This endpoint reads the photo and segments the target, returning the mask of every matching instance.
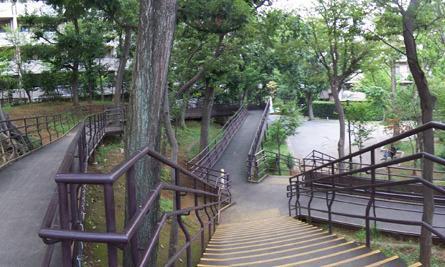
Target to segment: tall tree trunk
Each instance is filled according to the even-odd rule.
[[[26,90],[25,88],[25,92],[27,96],[29,103],[33,102],[32,101],[31,90]]]
[[[79,106],[79,94],[78,89],[79,71],[79,63],[80,62],[76,61],[73,66],[71,77],[71,90],[73,105],[75,106]]]
[[[331,82],[331,90],[333,98],[334,98],[336,110],[338,114],[339,126],[340,129],[338,145],[338,154],[339,158],[340,158],[344,157],[345,153],[344,154],[345,136],[345,115],[344,110],[339,98],[339,92],[341,88],[341,83],[338,78],[334,77],[332,81]],[[340,170],[344,169],[340,165]]]
[[[312,93],[308,92],[305,93],[306,97],[306,100],[308,108],[308,112],[309,120],[314,120],[313,105],[313,97]]]
[[[394,114],[398,114],[396,102],[396,91],[397,87],[396,70],[396,63],[397,62],[393,61],[391,67],[391,100],[392,110]],[[400,122],[401,121],[394,117],[393,122],[393,136],[396,136],[400,134]]]
[[[406,12],[402,11],[403,21],[403,35],[406,53],[409,67],[419,94],[422,116],[422,123],[426,123],[433,120],[434,97],[430,93],[426,76],[419,63],[416,42],[414,34],[418,4],[417,0],[411,0]],[[432,233],[426,227],[422,227],[420,241],[420,261],[423,266],[431,266]],[[432,225],[434,210],[434,191],[425,186],[423,190],[423,213],[422,220],[426,223]],[[434,134],[432,129],[423,132],[422,137],[423,148],[424,152],[434,155]],[[428,181],[432,182],[433,178],[433,169],[434,165],[432,161],[423,158],[422,165],[422,177]]]
[[[90,78],[91,73],[88,78],[88,84],[89,100],[87,100],[91,103],[93,101],[94,93],[94,82],[92,78],[91,76]]]
[[[209,131],[212,111],[214,99],[214,89],[207,81],[206,83],[206,88],[202,109],[201,129],[200,142],[200,147],[202,151],[209,143]]]
[[[167,83],[167,75],[176,21],[176,11],[177,5],[176,0],[140,0],[140,9],[136,55],[133,73],[132,85],[125,142],[127,158],[141,148],[146,147],[159,151],[161,109],[162,105],[162,100]],[[158,162],[150,157],[145,157],[135,164],[134,174],[137,206],[142,205],[159,181],[160,167]],[[147,215],[137,234],[138,244],[125,251],[124,260],[124,266],[133,266],[137,264],[136,259],[140,247],[146,249],[158,221],[159,201],[153,207]],[[156,260],[157,248],[152,253],[147,266],[156,266]],[[126,223],[129,222],[130,216],[127,208]]]
[[[168,96],[168,90],[166,89],[164,94],[163,115],[163,119],[165,131],[169,143],[171,148],[171,161],[177,163],[178,159],[178,144],[173,127],[171,121],[170,108]],[[172,216],[171,228],[170,232],[169,245],[169,250],[168,257],[171,258],[173,257],[177,250],[178,236],[178,223],[176,217]],[[171,175],[171,180],[173,184],[175,180],[175,174],[172,170]],[[177,209],[176,208],[176,203],[177,202],[173,201],[173,210]]]
[[[79,76],[79,59],[75,57],[72,70],[71,85],[71,91],[73,103],[74,106],[79,106],[79,94],[78,90]],[[77,19],[73,19],[73,23],[75,30],[77,36],[79,37],[80,35],[80,31],[79,24]]]
[[[124,76],[125,72],[125,69],[129,55],[131,46],[131,42],[132,30],[130,27],[126,27],[125,30],[125,37],[124,41],[123,50],[120,58],[119,65],[116,77],[115,84],[115,91],[113,99],[113,103],[118,106],[121,102],[122,93]]]

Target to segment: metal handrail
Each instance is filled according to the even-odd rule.
[[[375,197],[377,188],[389,188],[402,185],[419,184],[423,187],[434,191],[440,194],[445,194],[445,188],[435,185],[431,182],[419,176],[410,176],[408,180],[396,181],[391,181],[383,183],[376,183],[376,170],[382,168],[390,168],[392,165],[421,159],[425,159],[438,164],[445,165],[445,159],[439,157],[426,152],[422,152],[385,162],[381,163],[375,163],[375,150],[380,147],[431,129],[436,129],[445,130],[445,124],[435,122],[431,122],[397,136],[388,139],[341,158],[340,159],[330,160],[317,167],[315,163],[321,159],[312,159],[314,162],[313,168],[300,174],[289,178],[288,194],[289,202],[289,215],[294,209],[297,216],[301,216],[301,208],[307,209],[307,219],[311,221],[311,210],[327,213],[328,217],[329,231],[332,232],[332,215],[339,215],[347,217],[365,219],[366,239],[366,245],[370,246],[371,239],[370,234],[370,221],[380,221],[398,224],[413,225],[417,225],[423,227],[443,241],[445,241],[445,236],[433,228],[434,226],[424,221],[416,222],[396,219],[380,218],[375,214]],[[365,215],[350,214],[332,211],[332,205],[335,200],[336,192],[341,192],[345,191],[352,192],[357,191],[369,194],[368,204],[366,206]],[[371,152],[371,164],[363,164],[357,169],[351,169],[347,170],[336,166],[342,163],[346,160],[350,160],[356,156],[362,155],[367,152]],[[342,185],[337,187],[339,177],[347,177],[353,180],[361,179],[353,174],[364,173],[371,175],[370,183],[365,184],[353,185],[348,186]],[[326,193],[326,210],[316,209],[311,207],[312,200],[314,199],[314,193]],[[300,200],[300,196],[302,191],[309,195],[309,199],[306,207],[302,207]],[[332,187],[315,188],[317,182],[328,181]],[[374,212],[374,216],[369,215],[373,207]],[[294,196],[296,198],[294,205],[292,202]]]
[[[207,166],[195,166],[194,171],[184,168],[166,158],[157,152],[146,147],[136,152],[126,161],[115,167],[109,174],[90,174],[86,173],[88,159],[106,133],[105,128],[111,123],[124,122],[124,110],[110,110],[103,113],[94,114],[87,117],[79,124],[76,134],[69,146],[55,178],[57,185],[57,192],[51,200],[43,221],[39,235],[49,247],[42,265],[49,266],[55,243],[62,242],[62,266],[72,266],[74,259],[82,247],[81,242],[94,242],[107,243],[109,266],[117,266],[117,249],[131,245],[131,251],[133,262],[139,266],[145,265],[157,241],[161,229],[169,217],[176,216],[180,229],[186,238],[186,242],[168,262],[175,262],[184,250],[187,252],[187,266],[191,266],[191,243],[197,236],[201,236],[201,248],[203,253],[206,233],[207,228],[209,238],[214,231],[222,205],[231,201],[229,174],[211,169]],[[175,176],[174,184],[159,183],[138,209],[136,203],[136,188],[134,178],[134,165],[140,160],[148,156],[173,169]],[[84,199],[82,187],[91,184],[104,186],[104,198],[107,232],[103,233],[84,231],[82,224],[82,205],[79,200]],[[151,210],[156,200],[164,189],[175,192],[176,209],[163,215],[153,236],[149,239],[149,244],[142,255],[138,252],[136,231],[141,227],[144,215]],[[128,195],[128,207],[130,220],[121,233],[117,233],[114,206],[114,196],[113,185],[122,176],[126,176]],[[181,217],[193,211],[200,224],[200,231],[192,238]],[[195,206],[186,208],[181,207],[181,193],[193,194],[195,198]],[[179,177],[181,173],[193,183],[192,188],[179,185]],[[54,225],[55,219],[59,215],[59,227]],[[114,116],[113,112],[120,114],[117,118],[109,118]],[[204,204],[199,203],[198,197],[203,200]],[[204,211],[204,218],[199,212]]]
[[[205,166],[210,168],[213,167],[222,154],[232,138],[239,129],[242,123],[248,115],[247,110],[245,106],[241,106],[235,114],[231,117],[229,119],[215,137],[209,144],[190,160],[187,162],[187,166]]]
[[[389,138],[385,140],[372,145],[338,159],[336,159],[330,162],[317,167],[310,171],[315,171],[319,169],[330,166],[332,164],[341,163],[354,157],[365,154],[367,152],[369,152],[381,147],[388,145],[406,138],[431,129],[445,130],[445,123],[436,122],[432,121],[424,124],[423,125],[413,129],[405,132],[399,135]]]
[[[81,110],[74,109],[67,112],[56,114],[29,116],[5,120],[1,120],[0,123],[3,127],[0,131],[0,160],[0,168],[5,166],[12,162],[25,156],[36,150],[41,148],[58,140],[63,137],[74,128],[75,128],[82,119],[78,119],[86,114],[91,114],[93,109],[86,109],[81,108]]]
[[[247,163],[247,177],[248,181],[258,180],[258,172],[255,172],[256,164],[255,166],[256,158],[256,154],[261,146],[263,139],[266,134],[268,125],[268,121],[269,111],[271,103],[271,99],[268,99],[261,118],[260,122],[257,127],[254,138],[249,149]]]

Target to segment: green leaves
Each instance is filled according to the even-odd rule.
[[[179,18],[187,24],[197,30],[209,33],[224,34],[238,30],[247,23],[251,14],[251,7],[244,0],[183,0],[179,2]]]

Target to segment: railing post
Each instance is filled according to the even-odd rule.
[[[329,193],[329,191],[326,192],[326,198],[328,210],[328,222],[329,222],[328,226],[329,234],[332,234],[332,206],[334,202],[335,198],[335,193],[336,195],[335,188],[335,179],[333,176],[331,179],[332,188],[333,188],[332,194],[332,198],[330,200],[328,199]],[[331,165],[331,175],[334,175],[335,173],[335,167],[333,162]]]
[[[39,137],[40,145],[43,145],[43,139],[40,132],[40,122],[39,117],[36,117],[36,129]]]
[[[116,233],[116,221],[115,212],[114,193],[112,184],[105,184],[104,187],[105,212],[106,220],[106,227],[108,233]],[[117,249],[115,245],[109,243],[107,244],[108,258],[108,266],[114,267],[117,266]]]
[[[179,226],[183,232],[184,234],[186,245],[186,249],[187,267],[192,267],[192,255],[191,240],[190,235],[185,226],[182,220],[182,214],[177,214],[177,221]],[[179,210],[181,209],[181,194],[179,191],[175,191],[175,197],[176,209]],[[175,174],[175,185],[179,187],[179,170],[175,168],[174,170]]]
[[[314,196],[314,188],[313,183],[314,177],[314,173],[312,170],[310,173],[310,198],[308,203],[307,216],[307,220],[310,225],[311,221],[311,206]]]
[[[48,116],[45,116],[45,121],[46,129],[49,135],[49,141],[51,144],[52,140],[52,136],[49,126],[48,120]]]
[[[374,216],[375,218],[375,186],[374,188],[375,180],[375,170],[373,167],[371,170],[371,184],[373,187],[371,188],[370,197],[368,204],[366,208],[365,222],[366,232],[366,245],[369,249],[371,246],[371,238],[370,219],[370,214],[371,206],[373,206],[374,208]],[[375,165],[375,149],[371,150],[371,166]]]
[[[59,216],[60,228],[63,230],[69,230],[69,211],[68,194],[67,185],[63,183],[58,183],[58,187],[59,209]],[[62,249],[62,267],[68,267],[72,266],[71,241],[67,240],[63,240],[61,243]]]
[[[195,215],[197,218],[200,225],[200,229],[201,233],[200,235],[201,251],[201,255],[205,250],[205,231],[204,224],[200,216],[199,211],[200,210],[195,210]],[[194,194],[194,205],[197,206],[199,205],[198,195],[196,194]],[[193,179],[193,187],[196,191],[197,187],[197,180],[195,179]]]
[[[128,169],[128,170],[126,174],[127,194],[127,212],[128,218],[132,218],[136,212],[137,210],[136,190],[135,173],[135,167],[133,166]],[[130,243],[130,249],[133,263],[135,264],[139,262],[138,239],[137,235],[135,235],[131,238]]]

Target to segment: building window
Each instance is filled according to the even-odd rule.
[[[0,21],[0,32],[5,32],[11,30],[12,18],[1,18]]]

